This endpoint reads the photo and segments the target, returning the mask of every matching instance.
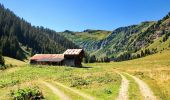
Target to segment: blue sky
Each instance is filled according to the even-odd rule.
[[[75,31],[82,31],[86,29],[95,29],[112,30],[119,27],[135,24],[138,24],[143,21],[158,20],[165,16],[169,11],[170,13],[170,0],[0,0],[0,4],[1,2],[5,7],[10,9],[11,10],[17,15],[24,18],[25,20],[29,22],[33,25],[40,26],[42,26],[58,31],[70,30]]]

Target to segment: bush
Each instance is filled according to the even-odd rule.
[[[13,100],[39,100],[44,98],[42,93],[39,89],[39,87],[32,87],[34,88],[29,87],[27,88],[22,89],[18,89],[15,91],[11,91],[11,93],[10,94]]]
[[[71,83],[71,87],[75,87],[86,86],[90,84],[90,82],[82,78],[75,78]]]
[[[104,93],[108,94],[112,94],[112,90],[108,88],[106,88],[105,90],[104,88]]]

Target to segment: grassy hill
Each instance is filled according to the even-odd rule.
[[[79,94],[68,89],[68,87],[81,93],[88,95],[97,99],[98,100],[103,99],[101,100],[115,99],[118,95],[121,83],[121,78],[118,72],[122,73],[129,81],[129,86],[128,95],[130,100],[142,100],[143,97],[140,91],[138,84],[129,76],[123,73],[128,73],[146,82],[151,89],[158,100],[170,100],[170,72],[169,74],[170,68],[170,50],[166,50],[162,52],[142,58],[128,61],[120,62],[102,63],[84,64],[85,68],[76,68],[60,66],[43,66],[39,65],[35,66],[28,65],[24,65],[21,67],[10,68],[0,72],[0,96],[1,100],[8,98],[11,90],[15,90],[19,87],[20,88],[28,87],[37,86],[41,89],[46,99],[51,100],[55,99],[59,100],[59,96],[54,93],[51,89],[41,82],[43,81],[47,82],[57,88],[70,98],[75,100],[76,99],[84,100],[85,98]],[[12,59],[8,58],[13,62],[15,61]]]
[[[71,41],[73,41],[73,43],[74,43],[85,49],[87,52],[93,52],[99,48],[95,47],[96,44],[102,40],[108,37],[111,33],[111,31],[99,30],[93,30],[87,29],[89,30],[85,30],[82,32],[74,32],[70,31],[60,32],[59,34],[63,35],[64,36]]]
[[[5,64],[8,65],[21,66],[28,64],[27,63],[27,61],[23,62],[25,61],[21,61],[13,58],[8,57],[4,57],[5,61]]]

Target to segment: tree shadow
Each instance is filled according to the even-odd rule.
[[[76,67],[78,68],[89,69],[93,68],[94,67],[87,66],[83,66],[81,67]]]

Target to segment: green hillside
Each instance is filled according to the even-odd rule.
[[[141,57],[162,51],[170,47],[169,37],[170,35],[170,14],[168,14],[162,19],[158,21],[152,21],[142,22],[141,24],[118,28],[111,32],[107,31],[89,30],[85,30],[85,32],[73,32],[67,31],[60,33],[60,34],[64,36],[89,52],[90,55],[96,55],[97,58],[104,57],[106,56],[115,60],[126,60]],[[144,54],[141,55],[141,50]]]
[[[111,31],[99,30],[93,30],[87,29],[89,30],[85,30],[82,32],[74,32],[70,31],[60,32],[59,34],[63,35],[64,36],[71,41],[72,41],[79,46],[83,48],[88,52],[94,52],[97,48],[93,45],[95,45],[102,40],[108,37],[111,33]]]

